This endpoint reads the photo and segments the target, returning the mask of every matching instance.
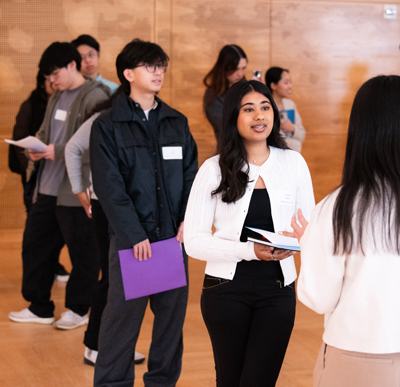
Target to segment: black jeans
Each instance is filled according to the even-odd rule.
[[[237,271],[233,280],[215,280],[206,276],[201,299],[201,309],[212,343],[216,369],[217,387],[270,387],[275,386],[285,354],[294,323],[296,301],[294,283],[284,288],[281,281],[273,279],[268,280],[246,276]]]
[[[100,265],[101,274],[101,278],[94,287],[91,305],[91,311],[87,328],[84,339],[84,343],[88,348],[98,351],[98,341],[100,329],[101,318],[106,305],[109,285],[109,262],[108,258],[110,242],[109,243],[108,220],[98,200],[91,200],[92,208],[92,222],[97,259]]]
[[[66,287],[66,295],[65,306],[81,316],[88,312],[93,288],[97,280],[98,274],[98,268],[92,242],[91,223],[82,207],[56,206],[57,197],[39,194],[37,199],[28,214],[23,239],[23,274],[22,293],[25,299],[31,303],[29,310],[40,317],[53,317],[54,304],[51,300],[51,290],[54,280],[54,274],[60,251],[65,243],[68,248],[72,266],[70,277]]]
[[[188,294],[188,286],[183,287],[127,301],[125,299],[118,251],[125,248],[115,235],[111,234],[109,260],[109,284],[108,301],[101,320],[98,357],[95,365],[94,386],[99,387],[133,387],[135,375],[134,355],[136,343],[148,303],[154,315],[152,338],[148,360],[148,370],[143,376],[145,387],[174,387],[180,375],[182,363],[183,343],[183,336],[182,331],[186,310]],[[187,255],[183,248],[186,277],[188,260]]]

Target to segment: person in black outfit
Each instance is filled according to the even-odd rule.
[[[289,232],[292,216],[300,205],[308,217],[314,205],[314,200],[310,175],[304,159],[296,152],[289,150],[279,132],[280,122],[278,110],[267,87],[257,80],[236,82],[227,92],[223,109],[223,126],[220,138],[220,154],[206,160],[198,172],[192,188],[186,213],[184,235],[190,257],[207,261],[201,299],[202,314],[211,339],[214,355],[217,387],[275,387],[284,358],[294,323],[296,300],[294,285],[296,274],[292,251],[268,246],[248,240],[250,233],[246,227],[260,228],[272,232]]]
[[[146,387],[174,387],[180,375],[183,348],[182,331],[187,302],[188,290],[187,286],[131,300],[125,300],[118,251],[133,248],[135,258],[143,260],[151,257],[151,243],[176,237],[179,242],[183,243],[183,223],[187,200],[197,169],[197,147],[189,130],[187,118],[154,95],[161,89],[168,61],[168,55],[156,44],[135,39],[126,46],[118,56],[116,61],[117,71],[124,92],[116,96],[113,107],[99,116],[92,125],[90,144],[90,153],[94,190],[110,223],[109,286],[108,301],[101,320],[98,355],[95,367],[94,385],[128,387],[134,384],[134,356],[136,344],[146,308],[149,301],[154,317],[152,341],[148,358],[148,371],[143,375]],[[187,256],[184,252],[185,267],[187,271]]]
[[[39,69],[37,76],[37,81],[36,88],[32,92],[27,100],[23,102],[17,115],[13,133],[13,140],[19,140],[29,136],[35,136],[39,129],[43,121],[48,99],[55,92],[51,85],[50,81],[45,79],[43,74]],[[27,183],[27,171],[29,161],[24,152],[24,149],[10,144],[9,153],[9,166],[12,172],[20,174],[23,186],[24,190]],[[24,195],[24,203],[28,212],[32,204],[32,197],[29,195]]]
[[[220,134],[222,127],[222,111],[225,95],[228,89],[235,83],[244,78],[247,66],[247,57],[242,48],[233,44],[224,46],[220,52],[217,61],[211,70],[204,78],[203,82],[207,89],[204,96],[203,103],[206,116],[213,128],[215,136],[218,143]]]

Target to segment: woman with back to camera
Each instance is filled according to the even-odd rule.
[[[298,214],[305,230],[293,223],[296,235],[301,241],[301,271],[298,284],[298,296],[303,303],[318,313],[325,314],[323,341],[314,371],[314,387],[335,387],[339,386],[366,387],[392,387],[400,385],[400,306],[398,300],[400,289],[400,114],[398,107],[400,96],[400,76],[378,76],[367,81],[360,89],[355,98],[350,117],[346,153],[341,185],[315,208],[308,225]]]
[[[232,86],[226,94],[223,110],[223,126],[220,138],[220,154],[207,160],[199,170],[191,191],[184,223],[185,246],[191,257],[207,261],[206,272],[201,300],[202,314],[211,338],[215,362],[218,387],[264,387],[275,386],[293,327],[296,301],[294,286],[296,275],[292,251],[271,248],[267,246],[247,241],[250,232],[245,226],[254,227],[276,232],[289,230],[291,218],[300,206],[308,216],[314,207],[314,199],[311,178],[306,163],[299,153],[289,150],[279,132],[279,113],[267,87],[259,81],[247,81],[243,80]],[[213,235],[212,226],[216,229]]]
[[[224,46],[220,52],[217,61],[211,70],[205,77],[203,82],[207,89],[205,93],[203,102],[206,116],[213,128],[217,142],[222,125],[222,112],[225,95],[228,89],[234,84],[244,78],[247,65],[247,57],[242,48],[233,44]]]
[[[284,135],[286,142],[290,149],[301,152],[302,146],[305,136],[305,130],[302,125],[302,121],[297,109],[296,105],[293,101],[289,99],[292,93],[292,80],[288,70],[278,67],[271,67],[266,73],[265,79],[267,87],[269,88],[281,114],[281,126],[280,128]]]

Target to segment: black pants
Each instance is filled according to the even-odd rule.
[[[91,200],[92,208],[92,223],[94,235],[94,240],[97,258],[100,265],[101,274],[101,278],[94,287],[91,305],[91,311],[89,321],[86,332],[85,331],[84,343],[87,347],[93,350],[98,350],[98,341],[100,329],[100,325],[103,312],[106,305],[109,285],[109,262],[108,258],[110,242],[109,243],[108,220],[98,200]]]
[[[203,317],[211,338],[216,368],[217,387],[270,387],[275,386],[283,361],[294,323],[296,300],[295,296],[294,283],[284,288],[280,281],[243,276],[238,269],[232,281],[222,280],[218,283],[214,280],[207,280],[207,275],[201,299],[201,306]]]
[[[82,207],[68,207],[56,205],[57,198],[52,196],[38,195],[37,201],[33,205],[28,214],[23,239],[23,274],[22,293],[25,299],[31,303],[29,310],[40,317],[53,317],[54,304],[51,300],[51,289],[53,284],[55,268],[57,264],[60,251],[65,243],[68,248],[72,266],[70,277],[66,287],[66,295],[65,306],[81,316],[88,312],[93,288],[97,280],[98,274],[98,267],[94,253],[91,230],[91,222]]]
[[[148,371],[143,376],[145,387],[174,387],[180,375],[182,363],[183,343],[183,336],[182,331],[186,310],[188,294],[188,286],[182,287],[148,296],[126,301],[124,293],[118,251],[125,248],[115,235],[111,235],[110,245],[109,290],[107,304],[101,321],[99,343],[99,352],[95,367],[94,386],[99,387],[133,387],[135,375],[134,356],[136,343],[139,335],[140,329],[148,303],[154,315],[152,338],[148,360]],[[187,277],[187,269],[188,257],[184,250],[184,259]]]

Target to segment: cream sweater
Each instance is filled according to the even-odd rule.
[[[298,284],[298,296],[301,302],[318,313],[325,314],[325,329],[322,340],[327,344],[344,350],[378,354],[400,352],[400,305],[399,301],[400,289],[400,255],[386,252],[381,243],[381,222],[378,215],[373,216],[373,221],[366,221],[364,244],[365,257],[359,250],[349,255],[333,256],[333,231],[332,220],[333,208],[338,190],[317,205],[311,217],[310,222],[301,240],[301,268]],[[370,225],[373,225],[377,245],[374,247]]]
[[[215,156],[205,161],[198,173],[192,187],[185,216],[184,229],[185,248],[189,255],[194,258],[207,261],[206,274],[227,279],[233,279],[237,263],[243,260],[257,260],[254,250],[254,242],[241,243],[240,237],[254,187],[259,175],[264,181],[270,198],[272,215],[275,231],[291,231],[291,218],[300,207],[307,219],[310,216],[315,203],[309,170],[302,156],[298,152],[270,147],[271,151],[270,155],[266,162],[261,166],[250,165],[250,180],[244,196],[235,203],[223,203],[219,195],[212,196],[211,192],[218,187],[220,180],[219,156]],[[297,277],[293,256],[280,261],[286,285],[292,283]],[[217,231],[212,234],[212,225]]]
[[[302,121],[297,109],[296,104],[292,100],[288,99],[281,99],[285,110],[294,110],[295,114],[295,121],[294,125],[296,130],[292,133],[291,132],[289,137],[285,137],[286,142],[289,148],[298,152],[301,152],[302,148],[302,142],[304,141],[306,133],[305,129],[302,124]]]

